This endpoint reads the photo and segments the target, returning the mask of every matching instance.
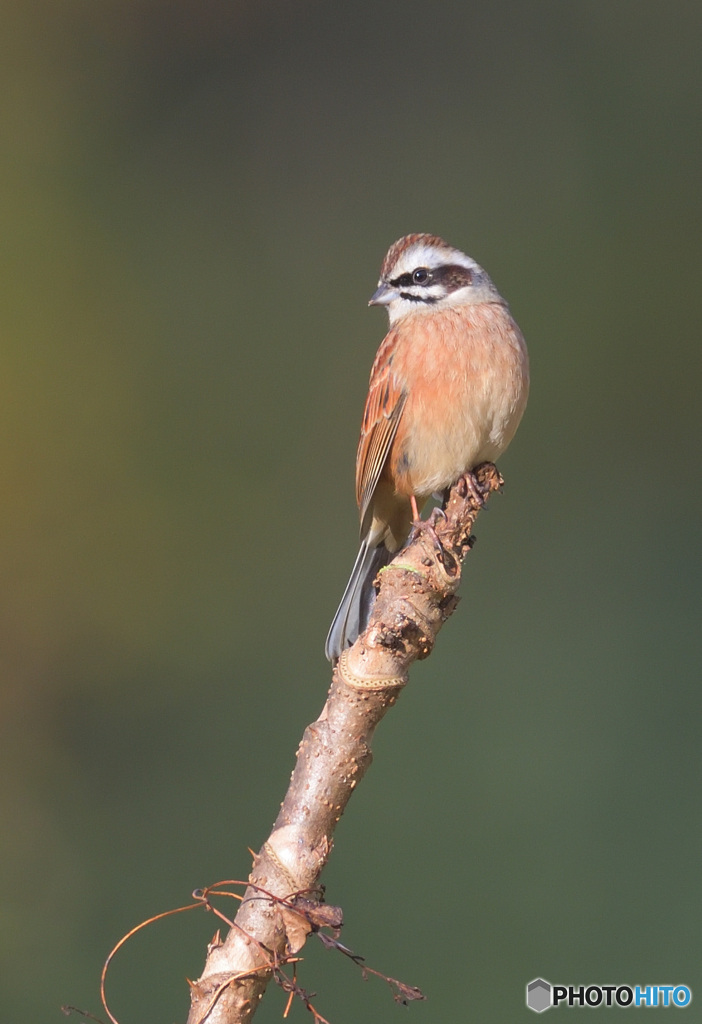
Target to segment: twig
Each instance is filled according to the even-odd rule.
[[[328,697],[320,717],[305,730],[289,788],[270,836],[254,860],[249,886],[225,942],[211,947],[200,979],[191,984],[190,1024],[249,1024],[273,974],[272,963],[298,953],[312,928],[308,921],[300,927],[300,915],[279,902],[314,890],[332,847],[333,833],[351,795],[371,762],[371,742],[376,725],[398,698],[407,681],[410,664],[429,655],[438,632],[457,604],[462,561],[472,543],[471,532],[482,505],[470,490],[457,485],[451,491],[445,515],[437,520],[435,530],[443,550],[439,555],[430,530],[421,530],[409,546],[381,573],[378,596],[368,628],[336,665]],[[487,463],[475,470],[476,481],[485,498],[502,486],[502,479],[494,466]],[[261,888],[278,899],[261,898]]]

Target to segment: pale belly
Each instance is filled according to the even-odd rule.
[[[479,322],[443,334],[439,344],[426,345],[418,361],[416,348],[411,359],[416,374],[409,384],[407,401],[404,411],[401,449],[393,452],[394,477],[398,493],[426,496],[452,485],[458,478],[484,461],[495,461],[509,444],[521,420],[528,393],[528,359],[524,342],[517,326],[503,307],[491,307]]]

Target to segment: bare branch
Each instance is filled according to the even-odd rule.
[[[471,532],[482,504],[474,488],[460,482],[452,489],[444,516],[434,516],[407,547],[381,572],[378,596],[368,628],[336,665],[327,701],[318,719],[305,730],[288,791],[270,836],[255,858],[247,891],[224,943],[211,945],[202,976],[191,987],[191,1008],[187,1024],[248,1024],[275,970],[302,947],[312,926],[280,899],[293,906],[298,893],[314,900],[319,876],[331,851],[334,831],[351,795],[371,762],[371,742],[376,725],[398,698],[407,680],[410,664],[430,654],[438,631],[456,606],[462,561],[472,543]],[[486,462],[473,473],[484,499],[502,486],[502,479],[494,466]],[[279,899],[262,894],[262,889]]]

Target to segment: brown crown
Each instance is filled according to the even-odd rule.
[[[389,249],[384,259],[381,270],[381,277],[385,278],[396,264],[401,255],[409,248],[418,242],[427,245],[439,248],[450,249],[446,242],[438,236],[422,233],[414,233],[403,237],[396,241]]]

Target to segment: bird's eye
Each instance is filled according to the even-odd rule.
[[[412,275],[412,281],[414,284],[421,285],[426,284],[430,280],[431,276],[430,271],[426,268],[417,268]]]

